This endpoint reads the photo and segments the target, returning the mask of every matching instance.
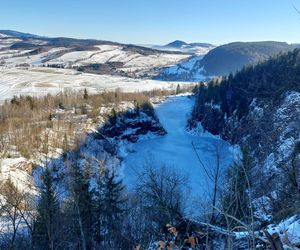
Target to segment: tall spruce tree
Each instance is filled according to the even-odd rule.
[[[38,206],[38,211],[37,209],[38,214],[37,219],[35,225],[33,240],[33,245],[35,249],[47,249],[52,250],[57,248],[58,233],[59,209],[59,204],[55,190],[53,181],[53,177],[50,169],[46,168],[42,177],[41,196]]]
[[[76,219],[77,223],[75,225],[77,228],[78,235],[80,240],[80,248],[84,250],[92,248],[92,218],[92,200],[91,193],[89,189],[89,177],[84,175],[77,163],[73,168],[73,176],[72,187],[71,187],[73,195],[73,201],[74,215]]]
[[[103,177],[102,189],[102,200],[103,208],[102,210],[103,226],[105,229],[105,234],[103,235],[104,241],[107,247],[119,247],[114,245],[116,243],[115,239],[121,236],[122,234],[121,226],[124,213],[124,209],[125,205],[124,204],[126,200],[124,199],[123,194],[124,187],[115,170],[106,170]]]

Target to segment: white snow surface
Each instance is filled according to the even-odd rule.
[[[66,51],[67,49],[63,47],[57,47],[59,48],[54,48],[49,50],[49,51],[41,53],[34,55],[24,55],[24,54],[29,51],[20,50],[12,56],[9,57],[2,60],[5,62],[5,67],[7,68],[11,68],[16,67],[19,65],[26,64],[31,65],[38,66],[43,64],[43,60],[46,60],[53,55],[57,53],[62,51]],[[10,52],[11,50],[7,51]]]
[[[2,38],[9,37],[7,35],[0,33],[0,38]]]
[[[181,54],[169,54],[164,52],[151,55],[143,55],[139,53],[130,51],[126,51],[123,46],[109,45],[98,45],[94,46],[99,50],[81,51],[76,51],[67,53],[58,58],[51,60],[46,64],[50,65],[53,64],[57,64],[65,66],[67,65],[78,66],[92,64],[102,64],[110,62],[119,62],[124,64],[124,66],[120,68],[124,71],[129,71],[133,72],[143,70],[149,70],[154,68],[177,64],[180,61],[189,57],[189,55]]]
[[[201,165],[193,148],[192,143],[194,144],[201,161],[209,172],[216,168],[216,148],[219,149],[222,160],[220,163],[223,172],[235,159],[237,150],[228,143],[218,138],[206,133],[199,135],[194,135],[186,131],[186,125],[187,119],[190,114],[194,102],[193,98],[186,96],[176,96],[170,97],[164,102],[155,106],[155,110],[162,125],[168,133],[165,136],[142,140],[134,144],[131,144],[121,150],[124,158],[123,165],[123,171],[125,183],[129,189],[134,188],[137,180],[137,175],[144,167],[148,162],[153,163],[157,166],[164,165],[171,168],[175,168],[179,172],[188,178],[188,185],[186,190],[190,200],[187,213],[191,213],[195,216],[195,212],[201,210],[199,207],[194,209],[191,207],[197,206],[197,202],[202,201],[209,198],[211,191],[211,183],[208,179],[204,169]]]
[[[200,60],[202,60],[203,56],[194,56],[185,61],[176,65],[168,67],[164,69],[164,73],[170,75],[176,74],[177,75],[190,74],[196,63]],[[194,81],[195,80],[200,81],[205,79],[208,78],[199,73],[200,74],[196,74],[192,77]]]
[[[162,78],[176,76],[175,80],[176,78],[180,79],[183,81],[204,81],[210,78],[212,78],[212,76],[208,77],[210,76],[205,75],[205,73],[203,67],[202,68],[198,68],[199,61],[200,62],[203,58],[203,56],[193,56],[189,58],[184,60],[183,60],[179,63],[178,64],[169,66],[161,69],[161,74]]]
[[[0,39],[0,49],[5,48],[7,48],[13,45],[15,43],[23,41],[21,40],[16,38],[4,37],[3,36],[1,37],[0,38],[6,38],[4,39]]]
[[[20,157],[18,158],[4,159],[0,159],[0,181],[2,182],[10,178],[11,180],[18,189],[21,190],[25,191],[30,190],[31,194],[36,194],[37,192],[34,183],[30,174],[29,175],[30,170],[30,166],[31,162],[24,158]]]
[[[136,79],[124,77],[83,73],[68,69],[60,69],[39,67],[29,68],[30,69],[22,68],[0,69],[0,102],[13,97],[15,95],[23,95],[42,96],[48,93],[55,94],[66,89],[70,89],[79,91],[85,88],[91,93],[98,93],[104,91],[113,91],[117,89],[121,89],[124,91],[128,92],[149,91],[155,89],[175,89],[178,84],[177,82],[171,82],[142,79]]]

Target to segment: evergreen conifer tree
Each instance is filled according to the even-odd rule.
[[[54,188],[53,177],[50,169],[46,168],[42,177],[41,197],[38,206],[38,211],[37,209],[38,214],[37,218],[34,229],[35,227],[33,238],[34,246],[38,249],[47,249],[52,250],[56,248],[58,233],[59,209],[59,204],[56,193]]]

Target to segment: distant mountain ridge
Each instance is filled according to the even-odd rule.
[[[34,38],[43,39],[47,37],[35,35],[33,34],[27,33],[11,30],[0,30],[0,33],[3,34],[7,35],[9,37],[14,37],[23,39]]]
[[[176,40],[172,42],[165,45],[165,46],[170,47],[179,48],[183,46],[184,45],[188,45],[186,42],[178,40]]]
[[[176,40],[174,41],[169,43],[165,45],[147,45],[147,47],[148,47],[159,50],[168,51],[179,51],[183,53],[187,53],[193,56],[202,56],[206,54],[212,49],[216,47],[215,45],[207,43],[193,42],[195,43],[188,43],[180,40]]]
[[[212,47],[216,47],[212,44],[208,43],[197,43],[199,42],[191,43],[187,43],[183,41],[180,40],[176,40],[172,42],[165,45],[165,47],[182,48],[183,46],[196,47],[208,47],[206,48]]]
[[[42,46],[54,46],[75,47],[79,47],[79,49],[92,46],[105,44],[110,45],[119,45],[124,47],[129,50],[137,50],[151,54],[161,53],[161,50],[156,50],[158,49],[146,47],[133,44],[125,44],[117,42],[104,40],[92,39],[85,39],[65,37],[54,37],[42,36],[29,33],[22,32],[11,30],[0,30],[0,35],[3,34],[7,37],[0,37],[1,39],[5,39],[14,38],[22,40],[18,42],[14,43],[12,49],[16,48],[20,49],[25,48],[27,49],[31,47]],[[35,40],[44,41],[46,43],[30,43]],[[181,53],[181,51],[172,51],[171,53]],[[170,53],[168,50],[163,53]]]
[[[295,44],[289,44],[284,42],[266,41],[261,42],[236,42],[223,45],[215,48],[210,51],[204,56],[203,60],[199,61],[195,67],[194,71],[202,70],[208,75],[227,75],[231,73],[234,73],[242,68],[246,65],[251,64],[255,64],[266,60],[273,56],[277,55],[281,52],[287,52],[299,47],[299,45]]]

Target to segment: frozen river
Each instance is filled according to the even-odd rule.
[[[207,172],[213,173],[217,165],[216,155],[220,154],[220,165],[223,172],[234,160],[234,147],[222,140],[207,133],[189,133],[186,129],[186,123],[192,109],[194,102],[193,98],[186,96],[177,96],[168,98],[165,102],[155,106],[156,113],[161,123],[167,132],[165,136],[157,138],[143,140],[133,144],[128,154],[125,158],[123,163],[124,169],[125,184],[130,188],[134,187],[136,180],[137,173],[145,166],[146,162],[151,162],[158,166],[164,163],[167,167],[174,168],[188,178],[188,190],[194,200],[199,200],[209,197],[211,183],[207,177]],[[196,154],[193,144],[197,152]]]

